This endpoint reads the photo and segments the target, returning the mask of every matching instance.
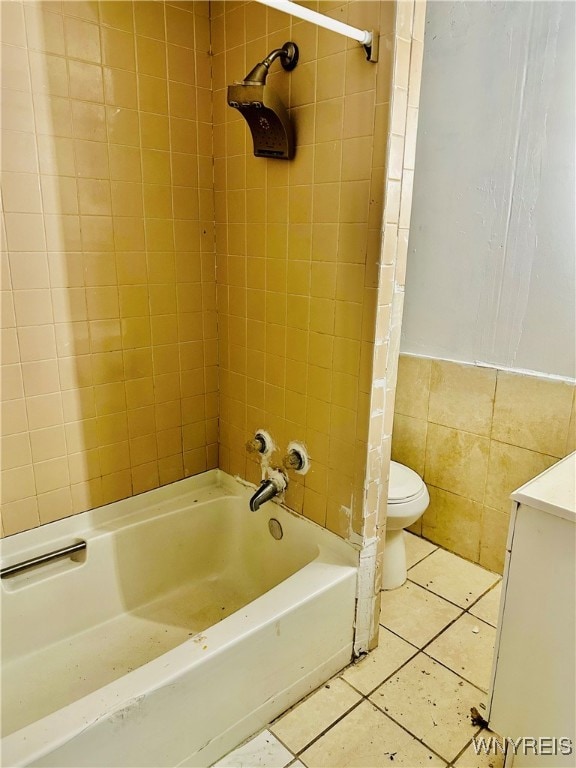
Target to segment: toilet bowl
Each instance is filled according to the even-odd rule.
[[[429,504],[429,496],[427,488],[421,477],[414,471],[403,465],[392,461],[390,467],[385,546],[383,557],[382,588],[387,590],[399,587],[406,581],[407,575],[404,529],[414,523],[424,512]]]

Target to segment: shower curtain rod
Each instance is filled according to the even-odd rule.
[[[255,0],[259,3],[294,16],[355,40],[362,44],[366,50],[367,60],[373,62],[377,61],[377,48],[378,36],[377,32],[359,29],[299,5],[291,0]]]

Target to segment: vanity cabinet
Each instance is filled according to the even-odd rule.
[[[513,504],[509,531],[501,602],[489,700],[489,723],[492,730],[506,740],[514,739],[517,745],[516,751],[509,743],[505,766],[515,768],[576,766],[576,452],[556,464],[512,494]]]

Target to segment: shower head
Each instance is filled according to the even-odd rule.
[[[243,81],[228,86],[228,106],[238,109],[246,120],[251,131],[254,144],[254,155],[260,157],[291,159],[294,155],[294,142],[293,129],[286,109],[277,95],[266,83],[269,67],[276,58],[280,58],[283,68],[287,71],[294,69],[298,60],[298,48],[295,43],[287,42],[282,48],[274,50],[248,73]]]

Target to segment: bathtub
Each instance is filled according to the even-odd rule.
[[[61,549],[76,547],[75,551],[2,577],[2,764],[6,766],[155,766],[208,766],[351,661],[358,554],[348,543],[271,501],[255,514],[247,509],[251,490],[217,469],[153,491],[4,539],[1,548],[3,568]]]

